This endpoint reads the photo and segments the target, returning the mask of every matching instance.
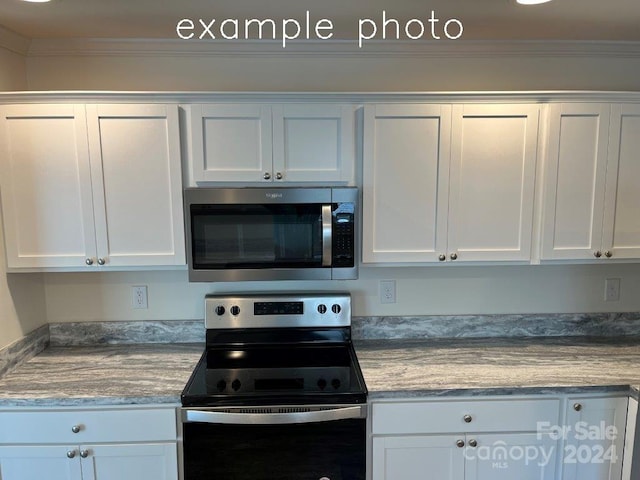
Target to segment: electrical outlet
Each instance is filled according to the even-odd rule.
[[[147,286],[132,286],[132,307],[135,309],[148,309]]]
[[[389,304],[396,303],[396,280],[381,280],[380,283],[380,303],[385,304]]]
[[[610,302],[615,302],[620,300],[620,294],[621,278],[609,278],[605,280],[605,301]]]

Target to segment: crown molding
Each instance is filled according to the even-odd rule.
[[[291,41],[284,49],[280,41],[254,40],[220,41],[165,39],[111,39],[85,38],[81,39],[32,39],[28,51],[28,56],[37,57],[78,56],[150,56],[165,57],[172,56],[213,57],[264,56],[286,57],[307,55],[335,57],[390,57],[457,58],[533,57],[577,57],[640,58],[640,42],[564,41],[387,41],[378,40],[366,42],[361,49],[355,40]]]
[[[15,53],[25,56],[27,55],[31,44],[31,40],[0,25],[0,47]]]
[[[186,106],[190,104],[205,103],[239,103],[243,102],[256,103],[333,103],[350,104],[354,106],[377,103],[497,103],[533,103],[544,104],[557,102],[640,103],[640,92],[608,91],[504,91],[432,92],[289,92],[191,91],[24,91],[22,92],[0,92],[0,105],[23,103],[100,103],[104,102],[117,103],[151,103],[155,104],[176,103]]]

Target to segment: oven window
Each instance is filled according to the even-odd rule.
[[[237,268],[279,268],[318,267],[322,265],[322,224],[321,205],[191,205],[193,263],[194,269]]]
[[[366,436],[364,418],[331,422],[323,422],[306,424],[249,426],[245,425],[214,425],[191,423],[184,424],[184,448],[185,480],[201,480],[205,479],[228,480],[315,480],[323,478],[334,480],[365,480]]]

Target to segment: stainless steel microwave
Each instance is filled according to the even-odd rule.
[[[185,188],[185,212],[187,253],[190,282],[271,280],[301,280],[356,279],[358,274],[356,258],[356,221],[358,190],[352,187],[320,188],[262,188]]]

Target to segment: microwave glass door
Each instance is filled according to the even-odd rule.
[[[193,263],[194,269],[261,268],[277,268],[322,267],[323,239],[322,204],[281,204],[265,205],[247,204],[245,205],[191,205],[191,216]]]

